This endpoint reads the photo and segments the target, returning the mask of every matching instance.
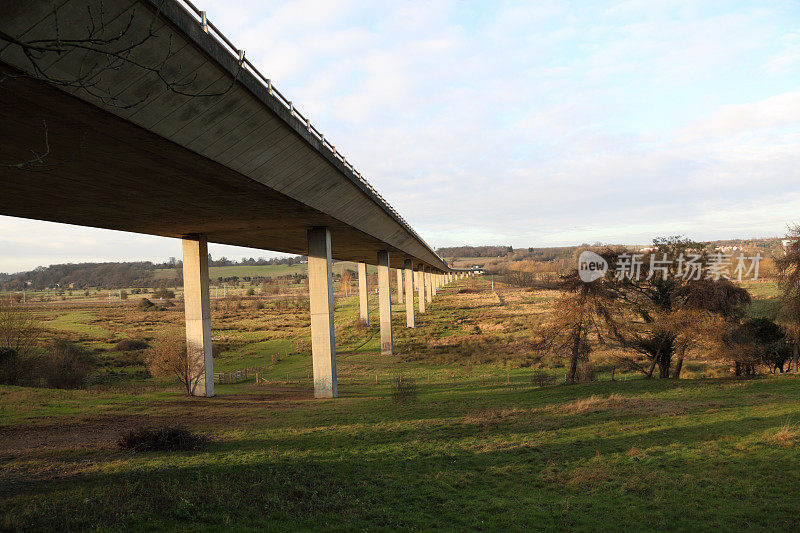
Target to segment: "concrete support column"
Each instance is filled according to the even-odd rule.
[[[359,318],[367,324],[369,324],[368,305],[368,297],[367,274],[366,264],[363,262],[358,262],[358,279],[359,301]]]
[[[425,267],[422,265],[420,265],[417,275],[418,280],[417,282],[418,294],[418,298],[419,312],[423,315],[426,311],[426,276]]]
[[[405,285],[406,318],[407,322],[407,327],[411,328],[415,327],[414,300],[414,285],[413,278],[414,274],[412,261],[408,258],[404,263]]]
[[[188,236],[182,238],[185,320],[188,371],[191,377],[190,390],[191,395],[213,397],[214,391],[210,306],[207,237],[200,235]]]
[[[381,343],[381,355],[393,355],[393,344],[391,314],[391,271],[389,261],[389,255],[388,251],[383,250],[378,252],[378,275],[379,297],[379,312]]]
[[[427,303],[431,303],[433,295],[432,292],[432,273],[430,267],[424,268],[425,284],[425,294]]]
[[[396,270],[397,278],[397,288],[398,296],[397,298],[398,304],[403,304],[404,298],[403,282],[403,278],[404,272],[402,268]]]
[[[334,312],[332,282],[331,239],[328,227],[314,227],[308,231],[308,269],[311,323],[312,358],[314,382],[314,398],[336,398],[337,392],[336,354],[334,328]]]
[[[435,298],[438,288],[438,273],[434,270],[431,276],[431,293],[433,298]]]

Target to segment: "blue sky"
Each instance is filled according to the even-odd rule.
[[[527,247],[602,242],[645,243],[658,236],[684,234],[697,239],[775,236],[800,219],[800,8],[797,2],[683,2],[658,0],[611,2],[413,2],[198,0],[197,4],[348,158],[431,245],[508,244]],[[0,271],[14,271],[59,261],[161,259],[181,254],[178,241],[0,217]],[[211,246],[211,254],[233,257],[275,255],[264,251]]]

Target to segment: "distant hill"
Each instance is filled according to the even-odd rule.
[[[503,257],[514,260],[522,260],[549,261],[572,257],[576,250],[590,246],[602,246],[607,243],[582,244],[577,246],[513,248],[512,246],[500,245],[448,247],[438,248],[437,252],[440,256],[451,259],[484,258],[494,258]],[[782,248],[781,242],[782,238],[774,237],[770,238],[748,239],[736,239],[705,241],[707,245],[716,248],[726,247],[731,248],[735,247],[751,251],[760,251],[763,255],[780,252]],[[620,245],[630,248],[646,247],[646,245]]]
[[[48,288],[77,289],[91,287],[107,289],[135,287],[182,286],[181,262],[173,258],[167,263],[136,262],[59,264],[14,274],[0,273],[0,289],[5,291],[30,290],[40,290]],[[469,246],[439,248],[437,252],[457,267],[483,266],[488,263],[529,260],[547,262],[571,260],[578,249],[589,245],[583,244],[579,246],[514,248],[506,245]],[[238,262],[223,258],[210,260],[210,277],[212,281],[250,280],[256,278],[305,275],[307,270],[306,259],[300,255],[286,258],[263,259],[245,258]],[[759,252],[766,258],[782,251],[781,237],[758,239],[734,239],[710,241],[710,246],[741,249],[750,253]],[[355,263],[337,262],[334,266],[334,272],[340,275],[343,269],[355,270]]]

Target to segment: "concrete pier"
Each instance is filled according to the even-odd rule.
[[[207,239],[204,235],[183,236],[183,267],[184,289],[185,320],[187,355],[189,372],[191,377],[190,390],[192,396],[214,397],[213,365],[212,350]]]
[[[314,227],[308,231],[308,269],[311,323],[312,358],[314,382],[314,398],[337,398],[336,350],[335,346],[332,279],[331,239],[328,227]]]
[[[418,301],[419,311],[423,315],[426,311],[426,276],[425,269],[424,265],[420,265],[417,274]]]
[[[368,325],[369,323],[368,300],[367,271],[365,262],[358,262],[358,279],[359,301],[359,318]]]
[[[393,355],[393,343],[391,313],[391,274],[388,251],[378,251],[378,276],[379,298],[379,316],[381,343],[381,355]]]
[[[403,304],[404,298],[403,282],[404,270],[401,268],[396,270],[397,280],[397,294],[398,294],[397,298],[398,304]]]
[[[411,328],[415,327],[414,294],[414,283],[413,279],[414,273],[412,260],[408,259],[404,263],[405,285],[406,318],[407,326]]]
[[[432,277],[433,275],[430,267],[424,267],[424,279],[426,303],[431,303],[433,295],[432,290]]]

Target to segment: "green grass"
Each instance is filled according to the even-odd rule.
[[[599,382],[570,387],[488,386],[468,382],[428,386],[422,382],[418,401],[408,405],[392,405],[387,383],[340,386],[341,399],[317,402],[298,390],[290,393],[248,385],[221,387],[218,398],[188,400],[168,391],[138,395],[0,388],[3,409],[0,419],[8,431],[55,434],[60,426],[73,428],[67,443],[31,448],[6,459],[1,506],[4,528],[86,529],[326,529],[330,530],[397,529],[679,530],[742,529],[792,529],[800,526],[796,512],[800,468],[795,421],[800,420],[800,379],[788,377],[755,380]],[[213,440],[207,451],[131,454],[96,439],[95,425],[112,437],[106,422],[110,417],[121,420],[120,427],[176,417]],[[774,436],[788,427],[788,441]]]
[[[110,336],[110,331],[97,322],[97,315],[94,311],[80,309],[82,310],[64,310],[50,320],[43,321],[42,325],[48,329],[59,331],[71,332],[101,338]]]
[[[535,373],[544,370],[520,366],[521,359],[487,359],[486,350],[498,350],[528,335],[536,317],[527,316],[547,303],[541,295],[510,295],[503,306],[482,292],[456,295],[450,286],[418,317],[416,330],[404,329],[404,305],[393,305],[396,356],[379,356],[376,301],[371,297],[370,328],[356,330],[357,298],[336,297],[337,361],[340,399],[315,401],[311,395],[307,310],[214,311],[214,336],[227,338],[232,346],[213,361],[217,372],[262,366],[266,384],[218,385],[215,399],[185,398],[174,385],[133,379],[112,387],[81,392],[0,386],[0,529],[117,530],[365,530],[515,530],[586,531],[784,530],[800,528],[796,510],[800,491],[800,376],[787,375],[748,379],[643,380],[629,374],[574,386],[535,386]],[[63,311],[45,327],[95,337],[96,346],[115,332],[120,338],[133,327],[153,331],[182,326],[180,311],[128,315],[125,309]],[[212,439],[203,451],[135,453],[119,450],[114,442],[127,429],[156,424],[181,424]],[[402,405],[391,404],[391,379],[415,379],[420,389],[417,401]],[[563,367],[545,369],[557,382],[563,379]],[[768,289],[755,302],[772,302]],[[485,282],[469,282],[485,293]],[[106,316],[107,329],[95,321]],[[477,324],[485,331],[471,334]]]

